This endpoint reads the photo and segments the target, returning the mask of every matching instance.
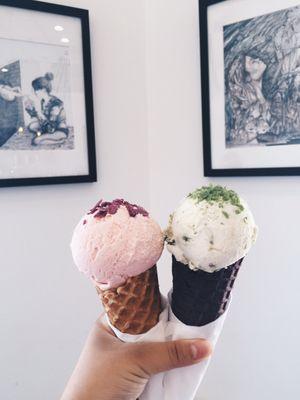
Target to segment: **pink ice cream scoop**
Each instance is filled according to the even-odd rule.
[[[78,269],[94,281],[103,290],[120,286],[130,277],[138,275],[155,265],[162,253],[164,240],[161,228],[149,215],[145,209],[118,198],[112,202],[105,202],[101,200],[80,220],[74,231],[71,243],[71,248],[74,261]]]

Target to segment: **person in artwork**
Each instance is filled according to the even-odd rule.
[[[64,143],[68,135],[69,131],[66,120],[66,114],[63,101],[57,97],[51,94],[52,90],[52,81],[54,77],[52,73],[47,73],[43,76],[37,78],[32,81],[32,86],[38,101],[38,108],[31,99],[27,99],[25,106],[25,109],[32,119],[28,126],[28,130],[35,134],[32,143],[33,145],[46,144],[57,144]]]
[[[258,135],[263,135],[269,132],[271,127],[271,121],[270,104],[263,92],[262,82],[264,73],[266,69],[267,65],[259,56],[255,51],[249,52],[238,57],[234,61],[229,71],[229,82],[228,87],[230,100],[228,105],[231,111],[232,116],[230,138],[231,142],[235,144],[245,144],[256,140]]]

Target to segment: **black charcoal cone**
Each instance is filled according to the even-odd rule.
[[[196,326],[203,326],[215,320],[223,314],[226,309],[229,300],[230,294],[243,259],[242,259],[231,265],[218,271],[211,273],[206,272],[201,270],[193,271],[186,265],[179,262],[172,255],[173,290],[172,297],[172,310],[176,317],[182,322],[187,325]]]

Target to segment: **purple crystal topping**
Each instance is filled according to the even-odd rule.
[[[100,200],[88,213],[89,214],[94,214],[94,217],[98,218],[102,218],[109,214],[113,215],[117,212],[120,206],[125,206],[130,216],[130,217],[134,217],[139,214],[144,215],[142,216],[148,217],[149,213],[143,208],[135,204],[132,204],[128,202],[123,199],[116,199],[111,202],[104,201]]]

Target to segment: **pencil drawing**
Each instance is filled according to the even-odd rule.
[[[225,113],[226,135],[225,141],[227,147],[235,146],[300,144],[300,7],[298,6],[228,25],[223,27],[224,39]]]

